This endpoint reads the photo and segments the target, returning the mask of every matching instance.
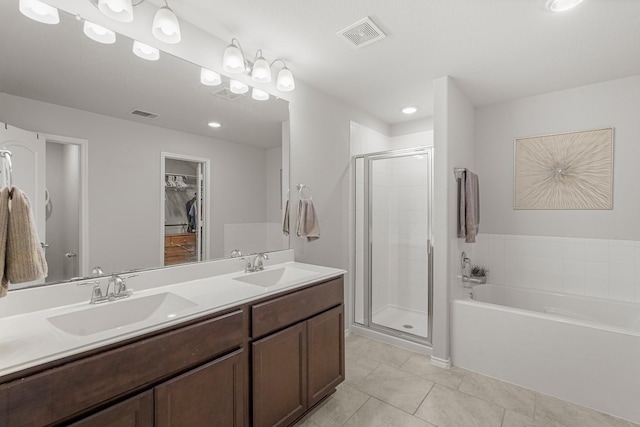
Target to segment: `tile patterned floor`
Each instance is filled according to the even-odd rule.
[[[350,335],[345,339],[346,355],[346,381],[338,387],[337,391],[297,424],[296,427],[515,427],[640,427],[639,425],[488,377],[455,367],[448,370],[430,365],[429,357],[356,335]]]

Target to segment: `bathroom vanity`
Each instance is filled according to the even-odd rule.
[[[247,290],[236,304],[227,300],[222,309],[200,310],[184,309],[185,315],[149,332],[125,334],[121,339],[110,339],[90,349],[40,363],[0,376],[0,427],[60,425],[89,426],[288,426],[328,395],[344,380],[344,296],[343,271],[325,268],[323,274],[301,280],[287,279],[287,275],[301,265],[311,270],[309,265],[293,263],[283,267],[268,267],[265,274],[228,275],[210,280],[207,287],[230,286],[257,290],[252,297]],[[207,299],[194,296],[207,290],[200,279],[182,286],[191,301],[207,303]],[[91,339],[86,329],[55,331],[56,336],[69,336],[69,345]],[[286,278],[281,286],[264,286],[266,281],[273,281],[274,273]],[[73,311],[60,316],[79,316]],[[123,303],[117,300],[104,305]]]

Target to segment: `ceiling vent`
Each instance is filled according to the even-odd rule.
[[[153,113],[147,112],[140,110],[135,110],[131,112],[132,115],[136,115],[141,117],[154,119],[158,117],[158,115]]]
[[[244,97],[244,94],[238,94],[231,92],[229,88],[225,87],[223,87],[216,91],[212,91],[212,94],[222,99],[229,101],[234,101],[243,97]]]
[[[367,17],[339,31],[337,34],[342,37],[351,45],[356,48],[360,48],[380,40],[386,37],[382,30],[368,17]]]

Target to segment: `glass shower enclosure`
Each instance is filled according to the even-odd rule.
[[[423,344],[429,344],[431,340],[432,286],[432,248],[431,244],[432,190],[432,147],[420,148],[362,155],[354,157],[355,235],[354,322],[369,329]]]

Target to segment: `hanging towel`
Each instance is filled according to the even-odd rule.
[[[16,187],[12,187],[11,191],[6,247],[5,267],[4,271],[9,283],[18,283],[38,280],[46,277],[48,270],[44,254],[37,233],[29,200],[25,193]]]
[[[7,236],[9,216],[9,188],[5,187],[0,190],[0,297],[6,296],[8,289],[8,280],[5,273],[5,264],[6,254]]]
[[[299,199],[296,233],[300,237],[306,237],[308,241],[317,240],[320,236],[320,232],[319,223],[313,203],[311,199]]]
[[[478,232],[480,219],[479,208],[479,180],[476,174],[469,171],[464,171],[458,181],[458,193],[459,197],[458,208],[458,237],[464,237],[466,243],[475,243],[475,239]]]
[[[290,226],[289,221],[290,223],[290,202],[287,198],[287,200],[285,204],[285,209],[283,221],[283,228],[282,228],[284,237],[285,236],[289,236],[290,230]]]

